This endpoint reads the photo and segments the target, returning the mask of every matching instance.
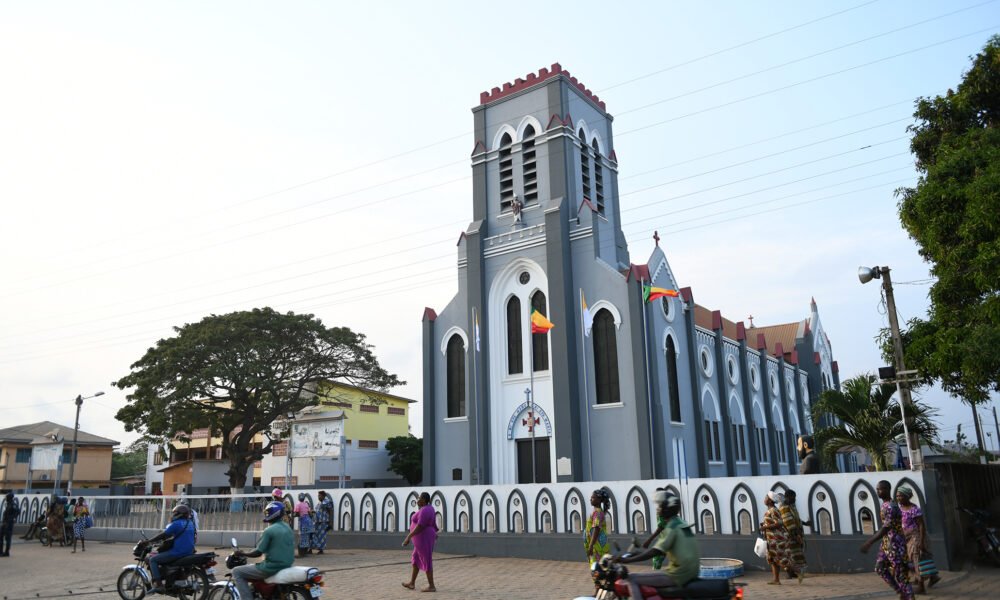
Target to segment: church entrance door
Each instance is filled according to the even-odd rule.
[[[550,456],[550,438],[535,438],[535,467],[534,472],[535,480],[532,482],[532,439],[517,440],[517,471],[518,483],[551,483]]]

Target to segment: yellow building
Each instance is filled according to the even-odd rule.
[[[341,422],[344,439],[344,459],[293,457],[292,485],[321,486],[339,486],[342,470],[349,485],[386,485],[402,481],[394,474],[387,471],[388,461],[385,443],[391,437],[408,435],[409,429],[409,407],[413,400],[337,382],[323,382],[317,386],[317,404],[294,416],[301,422],[323,419]],[[174,440],[165,460],[162,453],[151,451],[148,458],[147,493],[161,492],[170,494],[186,489],[193,493],[215,493],[228,491],[228,480],[224,474],[228,468],[219,437],[211,437],[206,427],[187,434],[190,441]],[[287,442],[275,442],[271,453],[254,465],[252,474],[248,474],[248,485],[265,488],[284,485],[287,466]],[[259,433],[254,443],[261,447],[267,440]]]
[[[30,474],[31,489],[53,489],[58,479],[61,488],[66,489],[70,472],[74,428],[47,421],[0,429],[0,489],[27,489]],[[77,460],[74,472],[73,489],[110,487],[113,449],[119,442],[78,430],[77,435]],[[28,471],[33,447],[53,444],[59,441],[63,443],[61,474],[56,469]]]

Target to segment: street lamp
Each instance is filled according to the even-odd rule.
[[[98,397],[104,395],[104,391],[99,391],[91,396],[85,397],[78,395],[75,400],[76,408],[76,416],[70,461],[70,471],[67,486],[67,496],[71,496],[75,470],[77,443],[79,424],[80,411],[83,400]]]
[[[289,435],[287,443],[286,462],[286,472],[285,485],[286,491],[290,491],[292,486],[292,447],[293,445],[292,440],[294,432],[294,424],[295,412],[289,411],[286,416],[289,422]]]
[[[900,395],[901,414],[906,438],[911,469],[916,471],[923,470],[923,461],[921,448],[915,432],[910,432],[908,412],[912,412],[912,404],[909,385],[905,380],[906,375],[904,366],[902,341],[897,318],[896,309],[890,275],[890,270],[887,266],[859,267],[858,278],[863,285],[874,279],[881,279],[886,299],[887,310],[893,347],[897,389]]]

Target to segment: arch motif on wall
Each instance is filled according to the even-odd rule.
[[[376,500],[369,491],[362,496],[360,512],[361,519],[360,523],[361,527],[361,531],[373,531],[377,522],[377,513]]]
[[[872,512],[875,529],[881,528],[879,506],[875,489],[869,482],[864,479],[858,479],[850,489],[849,498],[849,506],[851,514],[851,522],[852,532],[856,534],[862,533],[862,528],[860,520],[860,512],[862,508],[867,508]],[[858,495],[862,491],[866,492],[868,496],[865,500],[861,500]]]
[[[520,514],[523,527],[522,532],[527,530],[528,526],[526,516],[527,514],[525,496],[519,489],[515,488],[510,494],[507,499],[507,527],[508,533],[516,533],[515,526],[515,515]]]
[[[431,496],[431,500],[430,505],[433,506],[436,514],[436,524],[440,531],[448,531],[447,526],[447,503],[446,499],[441,492],[434,492]]]
[[[721,412],[718,400],[713,389],[709,383],[705,383],[702,388],[701,401],[704,420],[721,421]],[[709,412],[705,411],[707,398],[710,402],[710,406],[713,418],[709,418]]]
[[[381,508],[383,516],[383,526],[386,531],[393,532],[397,531],[398,527],[399,504],[394,492],[389,492],[383,499]]]
[[[609,534],[616,533],[621,533],[621,528],[618,522],[618,502],[614,494],[610,488],[603,486],[602,489],[608,494],[610,506],[608,511],[606,527]]]
[[[810,489],[808,495],[808,518],[804,520],[813,520],[818,524],[818,515],[820,510],[825,508],[830,512],[831,520],[832,534],[839,534],[842,530],[839,521],[839,512],[836,498],[831,489],[824,481],[817,481]],[[821,492],[825,494],[825,500],[819,500],[816,495]]]
[[[593,303],[589,308],[592,315],[596,315],[601,309],[606,309],[611,314],[616,330],[619,330],[622,322],[621,314],[614,304],[606,300],[602,299]]]
[[[539,404],[526,401],[521,403],[518,407],[514,409],[508,422],[507,431],[507,440],[513,440],[514,430],[517,425],[517,422],[523,412],[530,409],[539,414],[545,427],[545,436],[552,436],[552,427],[550,419],[544,409]]]
[[[565,520],[564,529],[565,533],[574,533],[572,518],[573,514],[577,514],[580,516],[581,530],[586,520],[586,506],[584,496],[577,487],[572,487],[567,493],[564,499],[564,507],[563,511]],[[572,502],[575,498],[576,502]]]
[[[536,137],[546,130],[537,119],[530,115],[528,115],[523,118],[517,127],[515,141],[520,142],[524,140],[524,132],[529,125],[533,127]]]
[[[463,346],[466,352],[468,352],[469,346],[469,340],[468,336],[464,330],[456,326],[453,326],[447,330],[441,340],[440,349],[442,356],[447,356],[447,347],[453,335],[459,335],[463,342]]]
[[[705,534],[702,516],[704,511],[708,511],[712,515],[715,525],[716,533],[719,533],[720,516],[720,510],[718,500],[715,491],[706,484],[702,484],[697,490],[694,495],[694,501],[693,514],[697,516],[696,521],[696,526],[698,533]],[[702,497],[708,495],[708,502]]]
[[[556,506],[554,496],[548,488],[542,488],[537,495],[535,499],[535,531],[539,533],[550,533],[544,531],[543,522],[543,514],[548,513],[551,530],[550,532],[554,532],[557,526],[556,515]]]
[[[681,354],[679,339],[672,327],[669,326],[664,329],[660,347],[661,351],[666,352],[668,345],[668,338],[673,338],[675,351],[675,355],[679,358]]]
[[[479,513],[480,511],[480,527],[479,531],[485,533],[490,533],[487,524],[487,515],[492,514],[495,526],[494,533],[499,529],[499,505],[497,497],[492,490],[488,490],[480,497]]]
[[[407,497],[404,508],[405,514],[404,524],[408,525],[414,513],[418,510],[417,503],[419,496],[416,492],[411,492]]]
[[[740,510],[748,510],[751,516],[751,530],[755,532],[760,521],[758,514],[757,503],[751,490],[744,483],[739,483],[734,488],[730,500],[730,508],[732,519],[732,532],[737,534],[740,530],[738,518]],[[738,495],[741,493],[745,494],[747,498],[742,502],[738,500]]]
[[[349,494],[344,494],[340,499],[339,503],[340,519],[340,529],[343,531],[353,531],[353,525],[354,503],[353,497]]]
[[[780,480],[771,486],[770,491],[777,493],[784,494],[789,488],[783,481]]]
[[[502,124],[494,136],[490,151],[494,151],[500,148],[501,141],[505,133],[509,135],[511,139],[511,144],[512,144],[518,141],[518,132],[513,127],[508,124]]]
[[[473,507],[470,495],[464,489],[456,495],[454,507],[454,526],[453,530],[457,532],[469,532],[461,527],[461,516],[464,514],[466,518],[466,524],[467,528],[471,528],[473,523]],[[465,505],[461,504],[464,499]]]
[[[650,502],[644,490],[638,486],[633,486],[626,495],[627,531],[632,534],[645,533],[649,533],[651,529],[651,523],[655,521],[655,511],[650,513]],[[645,531],[638,531],[635,525],[635,520],[636,514],[641,514],[644,521]]]

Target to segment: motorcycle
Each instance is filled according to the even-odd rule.
[[[53,536],[50,533],[47,525],[42,525],[38,530],[37,535],[40,542],[43,546],[48,546],[53,543],[58,543],[59,539],[52,539]],[[73,544],[74,534],[71,524],[65,524],[63,528],[63,546],[68,546]]]
[[[976,540],[980,557],[996,566],[1000,567],[1000,537],[997,533],[997,529],[986,525],[991,515],[986,510],[978,509],[959,508],[971,518],[970,532]]]
[[[232,537],[231,542],[233,552],[226,560],[226,566],[231,570],[226,576],[226,580],[214,584],[207,600],[312,600],[322,596],[324,584],[319,569],[314,567],[298,566],[289,567],[263,580],[250,580],[254,598],[242,599],[232,579],[232,571],[235,567],[247,564],[247,558],[240,554],[236,539]]]
[[[744,600],[743,589],[730,579],[704,579],[696,578],[685,585],[654,588],[650,586],[639,586],[644,600]],[[597,590],[597,595],[593,597],[580,597],[574,600],[613,600],[630,598],[630,590],[627,567],[610,555],[606,555],[591,565],[591,575]],[[638,550],[637,545],[634,543],[622,557],[630,555]]]
[[[190,555],[160,566],[165,590],[164,594],[183,600],[206,600],[210,587],[209,576],[214,574],[217,554],[211,552]],[[153,588],[149,568],[149,560],[158,553],[149,545],[144,531],[140,530],[142,538],[134,547],[132,552],[137,564],[124,566],[116,584],[118,594],[122,600],[141,600]]]

